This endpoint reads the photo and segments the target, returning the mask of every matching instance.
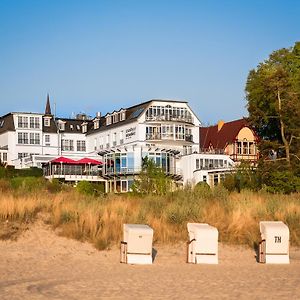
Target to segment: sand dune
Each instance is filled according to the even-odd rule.
[[[156,245],[157,254],[153,266],[136,266],[119,264],[119,251],[117,247],[109,251],[98,251],[86,243],[82,243],[57,236],[52,230],[41,222],[37,222],[16,241],[0,241],[0,299],[131,299],[231,299],[235,298],[244,299],[300,299],[300,249],[291,249],[291,265],[264,265],[256,263],[254,250],[237,247],[220,245],[219,252],[220,264],[215,266],[193,265],[185,264],[185,243],[179,244],[173,247]]]

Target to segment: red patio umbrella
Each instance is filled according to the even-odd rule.
[[[83,158],[77,161],[76,162],[76,163],[83,164],[98,165],[102,165],[102,162],[100,161],[89,158]]]
[[[57,158],[56,158],[50,161],[51,164],[56,163],[74,164],[76,164],[76,161],[73,160],[62,156]]]

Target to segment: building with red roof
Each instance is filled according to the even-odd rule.
[[[223,153],[229,155],[232,160],[237,162],[244,161],[249,161],[253,162],[257,161],[258,157],[258,151],[257,147],[258,137],[254,130],[249,124],[246,119],[240,119],[232,121],[229,122],[219,121],[217,125],[206,127],[200,127],[200,153]]]

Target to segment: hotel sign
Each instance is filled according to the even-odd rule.
[[[125,134],[125,138],[128,139],[129,139],[136,135],[136,127],[133,127],[126,129]]]

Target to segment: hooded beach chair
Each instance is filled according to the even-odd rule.
[[[281,221],[261,221],[260,224],[261,241],[259,244],[259,263],[282,264],[289,264],[289,230],[288,226]]]
[[[189,236],[189,240],[187,244],[187,262],[197,264],[218,264],[218,229],[205,223],[188,223],[187,226]]]
[[[121,241],[121,248],[120,259],[121,263],[134,264],[152,264],[152,251],[153,233],[153,229],[147,225],[137,224],[123,224],[123,241]]]

